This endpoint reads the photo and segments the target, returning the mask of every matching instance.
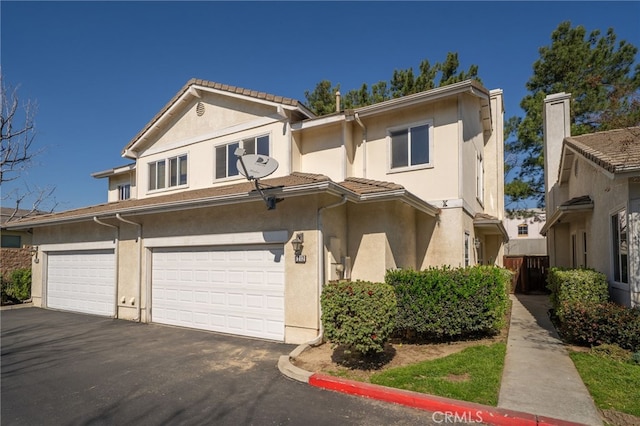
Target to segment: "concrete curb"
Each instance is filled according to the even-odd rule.
[[[28,308],[34,307],[32,302],[27,302],[25,303],[13,305],[5,305],[0,307],[0,310],[4,311],[5,310],[10,310]]]
[[[288,355],[281,356],[278,363],[278,368],[282,374],[292,379],[320,388],[397,404],[432,412],[460,421],[500,426],[577,426],[582,424],[540,416],[533,414],[462,401],[409,391],[349,380],[321,374],[309,372],[293,365],[291,361],[310,347],[307,343],[299,346]]]

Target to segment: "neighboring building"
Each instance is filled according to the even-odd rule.
[[[0,208],[0,274],[6,280],[15,269],[31,268],[31,260],[30,247],[32,240],[31,234],[25,230],[10,230],[6,229],[7,222],[14,220],[18,220],[35,213],[29,210],[19,209],[4,207]]]
[[[607,275],[612,300],[627,306],[640,306],[640,127],[626,128],[571,137],[569,117],[570,94],[560,93],[545,98],[544,119],[547,222],[542,230],[547,237],[551,266],[592,268]]]
[[[19,221],[11,229],[31,229],[41,262],[33,265],[33,299],[36,306],[197,328],[295,343],[309,341],[320,333],[320,293],[326,281],[341,278],[381,281],[390,268],[423,268],[440,265],[462,266],[480,263],[501,265],[506,234],[503,225],[503,106],[501,90],[489,91],[473,80],[318,118],[296,100],[201,80],[192,80],[125,146],[122,155],[136,163],[93,174],[109,181],[108,203]],[[270,176],[250,183],[240,174],[235,151],[240,147],[263,162],[277,161],[280,167]]]
[[[542,209],[528,209],[521,213],[514,213],[506,215],[503,222],[507,233],[509,237],[509,241],[505,246],[505,255],[512,256],[525,256],[523,255],[543,256],[547,254],[546,239],[540,232],[545,222],[545,211]]]

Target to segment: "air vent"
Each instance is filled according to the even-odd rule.
[[[202,102],[198,102],[196,108],[196,112],[197,116],[201,116],[204,114],[205,110],[205,106]]]

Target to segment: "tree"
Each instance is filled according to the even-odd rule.
[[[34,149],[35,127],[35,120],[36,104],[28,100],[21,105],[19,100],[17,88],[7,87],[0,72],[0,96],[1,100],[0,129],[0,185],[20,179],[25,171],[32,167],[34,158],[43,151]],[[21,203],[29,197],[34,200],[28,213],[36,213],[41,207],[43,202],[51,197],[55,189],[51,187],[39,188],[32,187],[25,183],[24,191],[16,189],[2,195],[3,202],[11,199],[15,201],[15,209],[9,220],[15,216],[20,208]]]
[[[395,70],[389,82],[381,81],[369,86],[364,82],[359,89],[352,89],[344,95],[344,108],[348,109],[370,105],[380,102],[436,88],[436,77],[440,74],[439,87],[469,79],[478,79],[478,66],[472,65],[468,71],[458,71],[459,62],[457,53],[449,52],[444,63],[436,63],[432,66],[428,60],[423,60],[419,66],[419,74],[416,78],[413,68]],[[324,80],[317,84],[313,92],[305,91],[307,106],[318,115],[325,115],[336,112],[335,94],[339,89],[341,85],[333,86],[330,81]]]
[[[523,118],[513,117],[509,120],[510,128],[504,133],[508,138],[511,134],[516,138],[506,143],[507,163],[516,156],[518,171],[515,178],[504,186],[508,204],[517,204],[527,199],[535,199],[541,208],[544,204],[544,173],[542,112],[544,98],[548,95],[560,92],[571,93],[571,134],[576,135],[640,124],[640,64],[631,71],[638,48],[624,41],[617,42],[614,30],[610,28],[603,37],[598,29],[587,35],[584,26],[571,27],[571,22],[561,22],[551,35],[551,45],[539,48],[540,57],[533,65],[533,74],[527,82],[526,87],[529,92],[521,101],[520,105],[526,114]]]

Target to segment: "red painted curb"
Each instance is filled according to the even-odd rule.
[[[344,393],[403,405],[432,412],[442,421],[449,419],[469,423],[481,423],[499,426],[574,426],[578,424],[565,421],[548,418],[539,417],[535,415],[468,402],[461,401],[409,391],[349,380],[321,374],[313,374],[309,379],[309,384],[316,387]]]

